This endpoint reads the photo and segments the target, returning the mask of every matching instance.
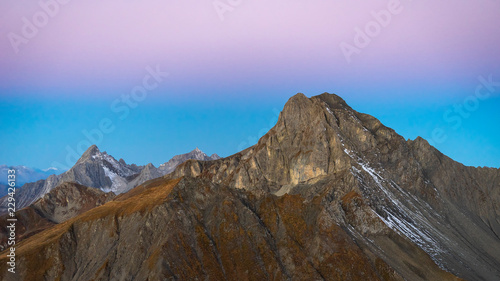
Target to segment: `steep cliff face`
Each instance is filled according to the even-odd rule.
[[[141,171],[140,173],[128,178],[130,180],[127,184],[127,190],[130,190],[135,187],[149,180],[154,179],[160,177],[164,175],[153,165],[150,163],[144,167]]]
[[[238,188],[252,189],[264,183],[271,186],[271,191],[275,193],[279,189],[293,185],[350,168],[353,161],[344,149],[348,148],[361,154],[372,154],[376,146],[382,146],[385,151],[389,149],[388,142],[397,147],[404,143],[404,139],[392,130],[384,126],[373,117],[355,112],[339,96],[324,94],[310,99],[301,94],[297,94],[288,101],[275,126],[252,147],[222,161],[216,161],[215,165],[193,161],[188,161],[181,169],[177,169],[171,177],[187,174],[194,175],[204,172],[214,176],[216,182],[224,182]]]
[[[118,196],[114,200],[46,230],[23,241],[18,246],[20,277],[29,280],[118,280],[204,279],[213,280],[446,280],[495,280],[500,278],[500,240],[498,236],[498,210],[499,170],[464,167],[441,154],[422,139],[407,141],[373,117],[353,111],[339,96],[327,94],[309,98],[299,93],[287,102],[276,125],[254,146],[227,158],[209,161],[189,160],[165,177],[152,180]],[[5,261],[0,257],[0,272],[5,272]],[[5,281],[15,277],[3,274]]]
[[[62,174],[59,182],[77,182],[86,186],[98,188],[106,192],[110,191],[117,194],[127,191],[127,178],[140,173],[143,167],[135,167],[135,169],[128,165],[122,160],[122,162],[116,160],[116,159],[105,152],[102,152],[94,145],[88,149],[71,169],[67,172]]]

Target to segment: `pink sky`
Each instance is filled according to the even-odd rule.
[[[395,81],[459,82],[466,78],[475,79],[477,75],[497,71],[500,64],[498,53],[500,42],[497,21],[500,10],[500,2],[491,0],[469,1],[400,1],[403,8],[368,46],[348,64],[339,46],[342,41],[352,45],[356,27],[362,28],[373,19],[371,12],[385,9],[390,1],[318,1],[279,0],[273,1],[243,1],[221,21],[211,1],[73,1],[63,6],[28,43],[19,45],[19,53],[15,53],[8,38],[10,32],[21,35],[23,16],[31,20],[35,12],[43,10],[36,2],[6,0],[1,2],[0,48],[1,82],[2,88],[53,89],[79,87],[112,87],[141,76],[145,66],[159,64],[170,71],[176,87],[189,86],[192,81],[209,84],[226,83],[243,83],[247,78],[265,86],[274,83],[284,83],[290,79],[303,79],[305,84],[318,80],[334,79],[354,82],[361,78],[367,81]]]

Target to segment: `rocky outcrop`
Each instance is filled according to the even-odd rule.
[[[94,145],[89,148],[69,171],[61,175],[60,182],[77,182],[86,186],[98,188],[107,192],[111,191],[115,193],[121,193],[127,191],[127,178],[139,173],[142,169],[142,167],[133,169],[124,162],[120,162],[105,152],[102,152]]]

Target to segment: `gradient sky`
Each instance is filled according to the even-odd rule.
[[[490,96],[473,104],[471,100],[480,82],[479,77],[500,82],[500,1],[489,0],[469,1],[400,1],[401,10],[348,62],[340,47],[342,42],[353,45],[357,28],[364,29],[374,20],[374,14],[386,9],[394,1],[305,1],[301,0],[241,1],[220,17],[213,3],[230,3],[226,1],[162,0],[138,1],[72,1],[54,6],[55,0],[42,0],[53,14],[43,23],[44,9],[37,1],[3,0],[0,6],[0,164],[23,165],[40,168],[72,166],[75,160],[67,150],[81,151],[87,144],[84,132],[98,129],[102,120],[111,121],[114,131],[104,134],[97,146],[119,159],[123,158],[129,163],[159,165],[177,154],[184,153],[198,147],[208,154],[230,155],[255,143],[277,120],[277,115],[289,97],[299,92],[310,96],[330,92],[341,95],[355,110],[373,115],[408,139],[423,136],[444,153],[466,165],[500,167],[500,87],[493,87]],[[112,109],[113,102],[141,84],[148,66],[170,74],[125,116]],[[26,21],[39,23],[40,27],[26,38]],[[462,115],[453,112],[456,106],[465,105],[469,109]],[[11,42],[12,36],[22,36],[24,41],[16,47]],[[435,137],[437,129],[441,136]]]

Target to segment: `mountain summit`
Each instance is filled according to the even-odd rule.
[[[289,99],[280,115],[277,124],[253,146],[226,158],[208,161],[188,160],[177,166],[173,172],[140,185],[109,202],[27,239],[18,247],[20,278],[42,277],[49,280],[114,280],[133,275],[134,280],[246,280],[250,279],[275,280],[462,280],[497,280],[500,275],[500,169],[465,167],[442,154],[421,138],[408,141],[373,117],[353,110],[338,96],[326,93],[311,98],[298,94]],[[6,257],[2,253],[0,271],[6,272]],[[5,280],[12,277],[1,272]]]
[[[71,169],[62,175],[59,182],[76,182],[86,186],[98,188],[106,192],[111,191],[118,194],[127,191],[128,183],[127,178],[137,174],[142,170],[142,167],[132,166],[127,165],[124,161],[120,162],[105,152],[101,152],[96,145],[92,145],[87,150]]]

